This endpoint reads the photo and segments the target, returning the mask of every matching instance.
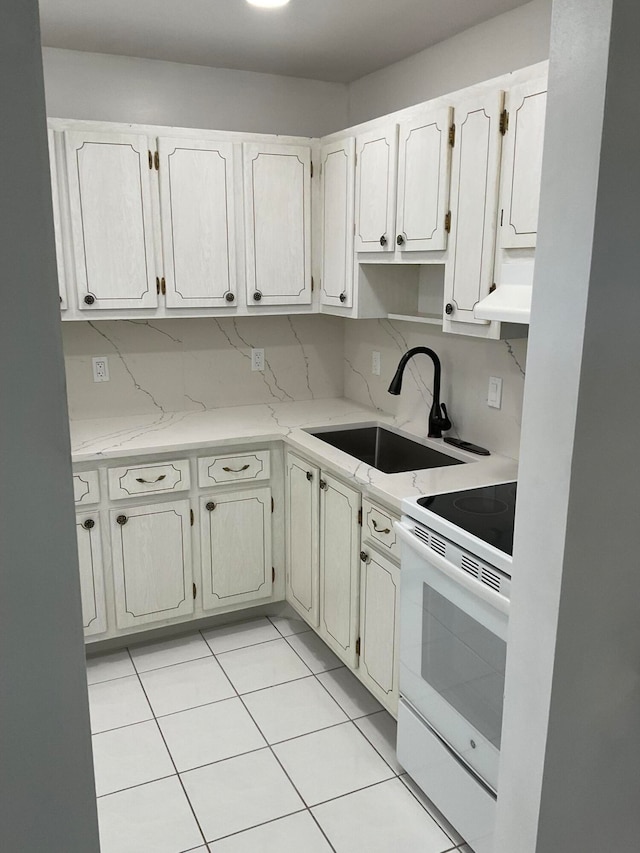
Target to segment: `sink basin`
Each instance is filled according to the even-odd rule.
[[[313,430],[311,434],[334,447],[385,473],[397,473],[412,470],[419,470],[463,464],[461,461],[382,427],[373,426],[328,430]]]

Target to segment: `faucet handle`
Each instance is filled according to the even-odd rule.
[[[452,428],[452,424],[449,418],[446,406],[443,402],[441,408],[443,413],[440,417],[441,423],[441,430],[448,430]]]

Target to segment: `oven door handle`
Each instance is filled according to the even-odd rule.
[[[464,571],[442,557],[420,541],[412,531],[410,526],[403,522],[394,522],[394,526],[401,540],[409,547],[417,553],[427,562],[461,586],[502,613],[508,616],[510,605],[509,599],[488,587],[480,581],[471,577]]]

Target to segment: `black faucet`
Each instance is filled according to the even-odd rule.
[[[402,356],[395,374],[388,389],[389,394],[399,395],[401,390],[403,373],[409,360],[416,354],[424,354],[429,356],[433,362],[434,371],[433,401],[428,420],[428,437],[442,438],[442,430],[450,430],[452,425],[445,405],[440,403],[441,364],[436,352],[426,347],[413,347]]]

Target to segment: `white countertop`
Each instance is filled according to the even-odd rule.
[[[517,479],[517,461],[497,454],[484,457],[458,451],[436,439],[401,430],[427,444],[469,464],[393,474],[385,474],[334,448],[303,430],[345,424],[378,424],[398,428],[393,417],[346,399],[317,400],[215,409],[202,412],[181,412],[75,421],[71,422],[72,457],[75,464],[245,444],[252,444],[283,440],[295,451],[365,489],[367,493],[399,511],[402,498],[482,486]]]

